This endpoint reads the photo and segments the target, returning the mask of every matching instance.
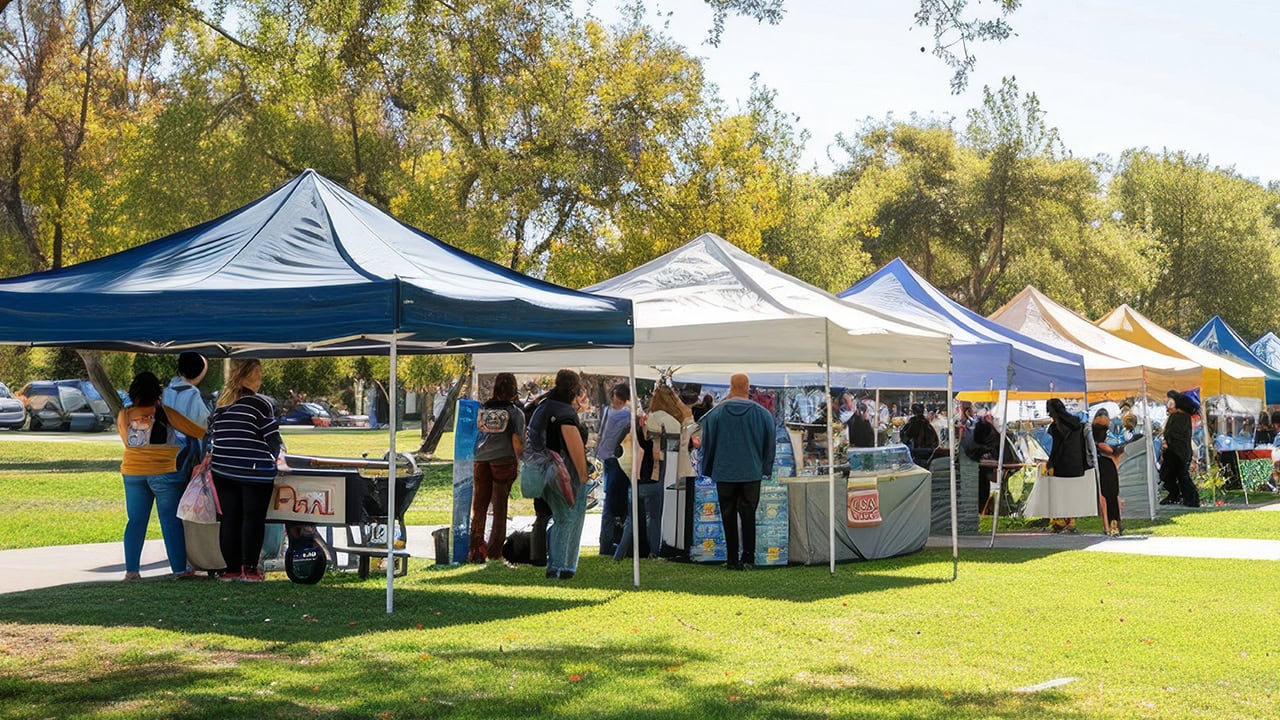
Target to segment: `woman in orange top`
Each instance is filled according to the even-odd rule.
[[[161,405],[162,384],[152,372],[142,372],[135,377],[128,392],[133,405],[121,411],[117,418],[118,431],[125,446],[121,468],[125,491],[127,522],[124,535],[126,580],[140,579],[140,557],[154,500],[171,569],[176,577],[189,577],[193,575],[188,569],[183,525],[175,513],[189,478],[180,477],[175,467],[179,446],[173,431],[177,430],[190,437],[203,438],[206,429],[178,413]]]

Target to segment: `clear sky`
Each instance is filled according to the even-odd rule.
[[[1035,91],[1067,148],[1078,157],[1116,156],[1127,147],[1186,150],[1261,181],[1280,179],[1280,0],[1029,0],[1009,19],[1018,35],[1004,42],[978,45],[978,65],[967,90],[957,97],[950,94],[951,69],[920,47],[933,48],[930,32],[913,26],[914,0],[786,0],[786,17],[776,27],[732,17],[719,47],[704,44],[712,15],[699,0],[651,0],[649,6],[671,12],[669,34],[705,61],[709,79],[719,86],[721,97],[734,108],[747,97],[752,73],[778,92],[779,108],[800,116],[800,125],[812,133],[805,159],[828,169],[827,149],[838,132],[855,133],[865,118],[907,117],[912,113],[957,116],[980,103],[982,85],[998,86],[1003,75],[1014,75],[1022,91]],[[606,21],[616,17],[615,2],[596,0],[593,13]],[[970,7],[990,13],[991,1],[971,0]],[[582,10],[588,0],[575,1]]]

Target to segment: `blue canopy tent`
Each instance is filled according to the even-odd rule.
[[[577,292],[520,274],[462,251],[402,223],[310,169],[260,199],[216,219],[114,255],[52,271],[0,280],[0,343],[162,353],[194,348],[212,356],[292,357],[319,354],[357,355],[387,353],[393,333],[400,352],[474,352],[551,347],[632,346],[631,301]]]
[[[841,298],[923,325],[941,328],[952,337],[953,388],[963,393],[992,393],[1001,407],[1002,424],[997,463],[1003,465],[1010,395],[1023,399],[1044,399],[1060,395],[1086,395],[1085,359],[1079,354],[1055,348],[979,315],[950,298],[897,258],[840,294]],[[865,388],[935,389],[948,387],[946,378],[896,374],[869,374],[859,379]],[[999,505],[997,501],[991,539],[994,545]]]
[[[1211,352],[1231,358],[1261,370],[1265,375],[1265,401],[1268,405],[1280,403],[1280,371],[1258,357],[1246,342],[1219,316],[1215,315],[1189,338],[1190,342]]]
[[[1271,367],[1276,368],[1280,368],[1280,339],[1272,332],[1268,332],[1249,346],[1250,351],[1258,358]]]
[[[283,357],[388,354],[391,360],[390,396],[395,396],[397,353],[461,353],[565,347],[632,347],[632,301],[583,293],[531,278],[466,253],[402,223],[310,169],[258,200],[216,219],[114,255],[56,270],[0,280],[0,344],[166,353],[194,349],[213,356]],[[387,572],[387,612],[393,611],[393,572]],[[394,507],[395,463],[391,461],[388,506]],[[393,533],[388,533],[388,567],[393,567]],[[389,457],[396,457],[393,422]]]
[[[928,326],[939,326],[952,336],[954,388],[959,391],[1006,391],[1050,397],[1056,395],[1082,395],[1086,389],[1084,362],[1081,355],[1061,350],[1021,334],[971,311],[947,296],[914,271],[902,259],[896,259],[843,292],[839,296],[899,318]],[[864,379],[868,387],[931,389],[945,387],[945,378],[915,375],[867,374]]]

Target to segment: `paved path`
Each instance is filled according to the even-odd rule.
[[[1195,558],[1236,559],[1280,561],[1280,540],[1173,537],[1165,537],[1135,534],[1112,538],[1100,534],[1058,535],[1042,533],[1002,533],[997,536],[995,548],[1070,550],[1124,554]],[[968,536],[959,538],[961,551],[986,550],[990,536]],[[932,536],[927,543],[929,547],[950,548],[950,536]]]
[[[101,543],[69,546],[58,546],[0,551],[0,594],[85,582],[122,580],[124,572],[122,543]],[[170,575],[163,542],[159,539],[146,541],[143,548],[141,572],[144,578],[163,578]],[[434,541],[430,533],[442,526],[409,526],[406,547],[414,557],[434,559]],[[589,513],[584,524],[583,546],[597,547],[598,543],[600,514]],[[508,532],[531,528],[534,517],[515,517],[508,525]],[[342,545],[345,539],[339,536],[337,544]]]
[[[1162,537],[1136,534],[1113,539],[1100,535],[1059,535],[1043,533],[1003,533],[997,536],[996,549],[1015,548],[1116,553],[1158,556],[1280,561],[1280,540]],[[121,543],[105,543],[0,551],[0,594],[84,582],[121,580],[124,572]],[[143,546],[142,576],[161,578],[170,575],[161,540],[150,540]],[[414,557],[434,559],[434,542],[430,534],[441,526],[410,526],[406,546]],[[965,536],[960,539],[961,558],[984,551],[990,538],[984,536]],[[583,546],[597,546],[600,514],[588,513],[583,534]],[[533,517],[517,517],[508,524],[509,531],[526,529],[532,525]],[[929,547],[950,548],[950,536],[932,536],[927,543]],[[1259,510],[1274,510],[1279,503]]]

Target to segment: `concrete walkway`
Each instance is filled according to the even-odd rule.
[[[1262,560],[1280,561],[1280,540],[1177,537],[1166,537],[1136,534],[1112,538],[1099,534],[1002,533],[997,535],[994,549],[1077,550],[1081,551],[1139,555],[1196,558]],[[989,536],[963,536],[959,541],[962,562],[966,551],[986,550],[990,540]],[[950,536],[931,536],[927,547],[949,548],[951,544]]]
[[[1159,537],[1137,534],[1112,539],[1101,535],[1070,535],[1039,533],[1004,533],[997,536],[995,548],[1098,552],[1175,557],[1280,561],[1280,541],[1271,540],[1171,537]],[[122,547],[119,542],[0,551],[0,594],[85,582],[122,580],[124,572]],[[145,543],[142,558],[142,575],[146,578],[163,578],[170,575],[162,540],[150,540]],[[434,542],[430,533],[442,526],[409,526],[406,547],[414,557],[434,560]],[[966,536],[960,538],[961,560],[987,549],[988,536]],[[583,546],[595,548],[598,543],[600,514],[588,513],[584,527]],[[528,529],[533,524],[533,517],[516,517],[508,525],[509,531]],[[950,548],[950,536],[932,536],[926,545],[932,548]],[[340,536],[337,544],[344,544]]]
[[[124,573],[123,550],[122,543],[108,543],[45,547],[0,551],[0,594],[85,582],[122,580]],[[141,573],[144,578],[164,578],[171,575],[162,539],[145,541],[141,559]],[[435,559],[432,532],[443,526],[409,526],[406,548],[415,558]],[[589,513],[584,524],[583,547],[598,547],[600,514]],[[508,532],[531,528],[534,517],[516,517],[508,523]],[[335,545],[345,545],[345,537],[335,528]]]

